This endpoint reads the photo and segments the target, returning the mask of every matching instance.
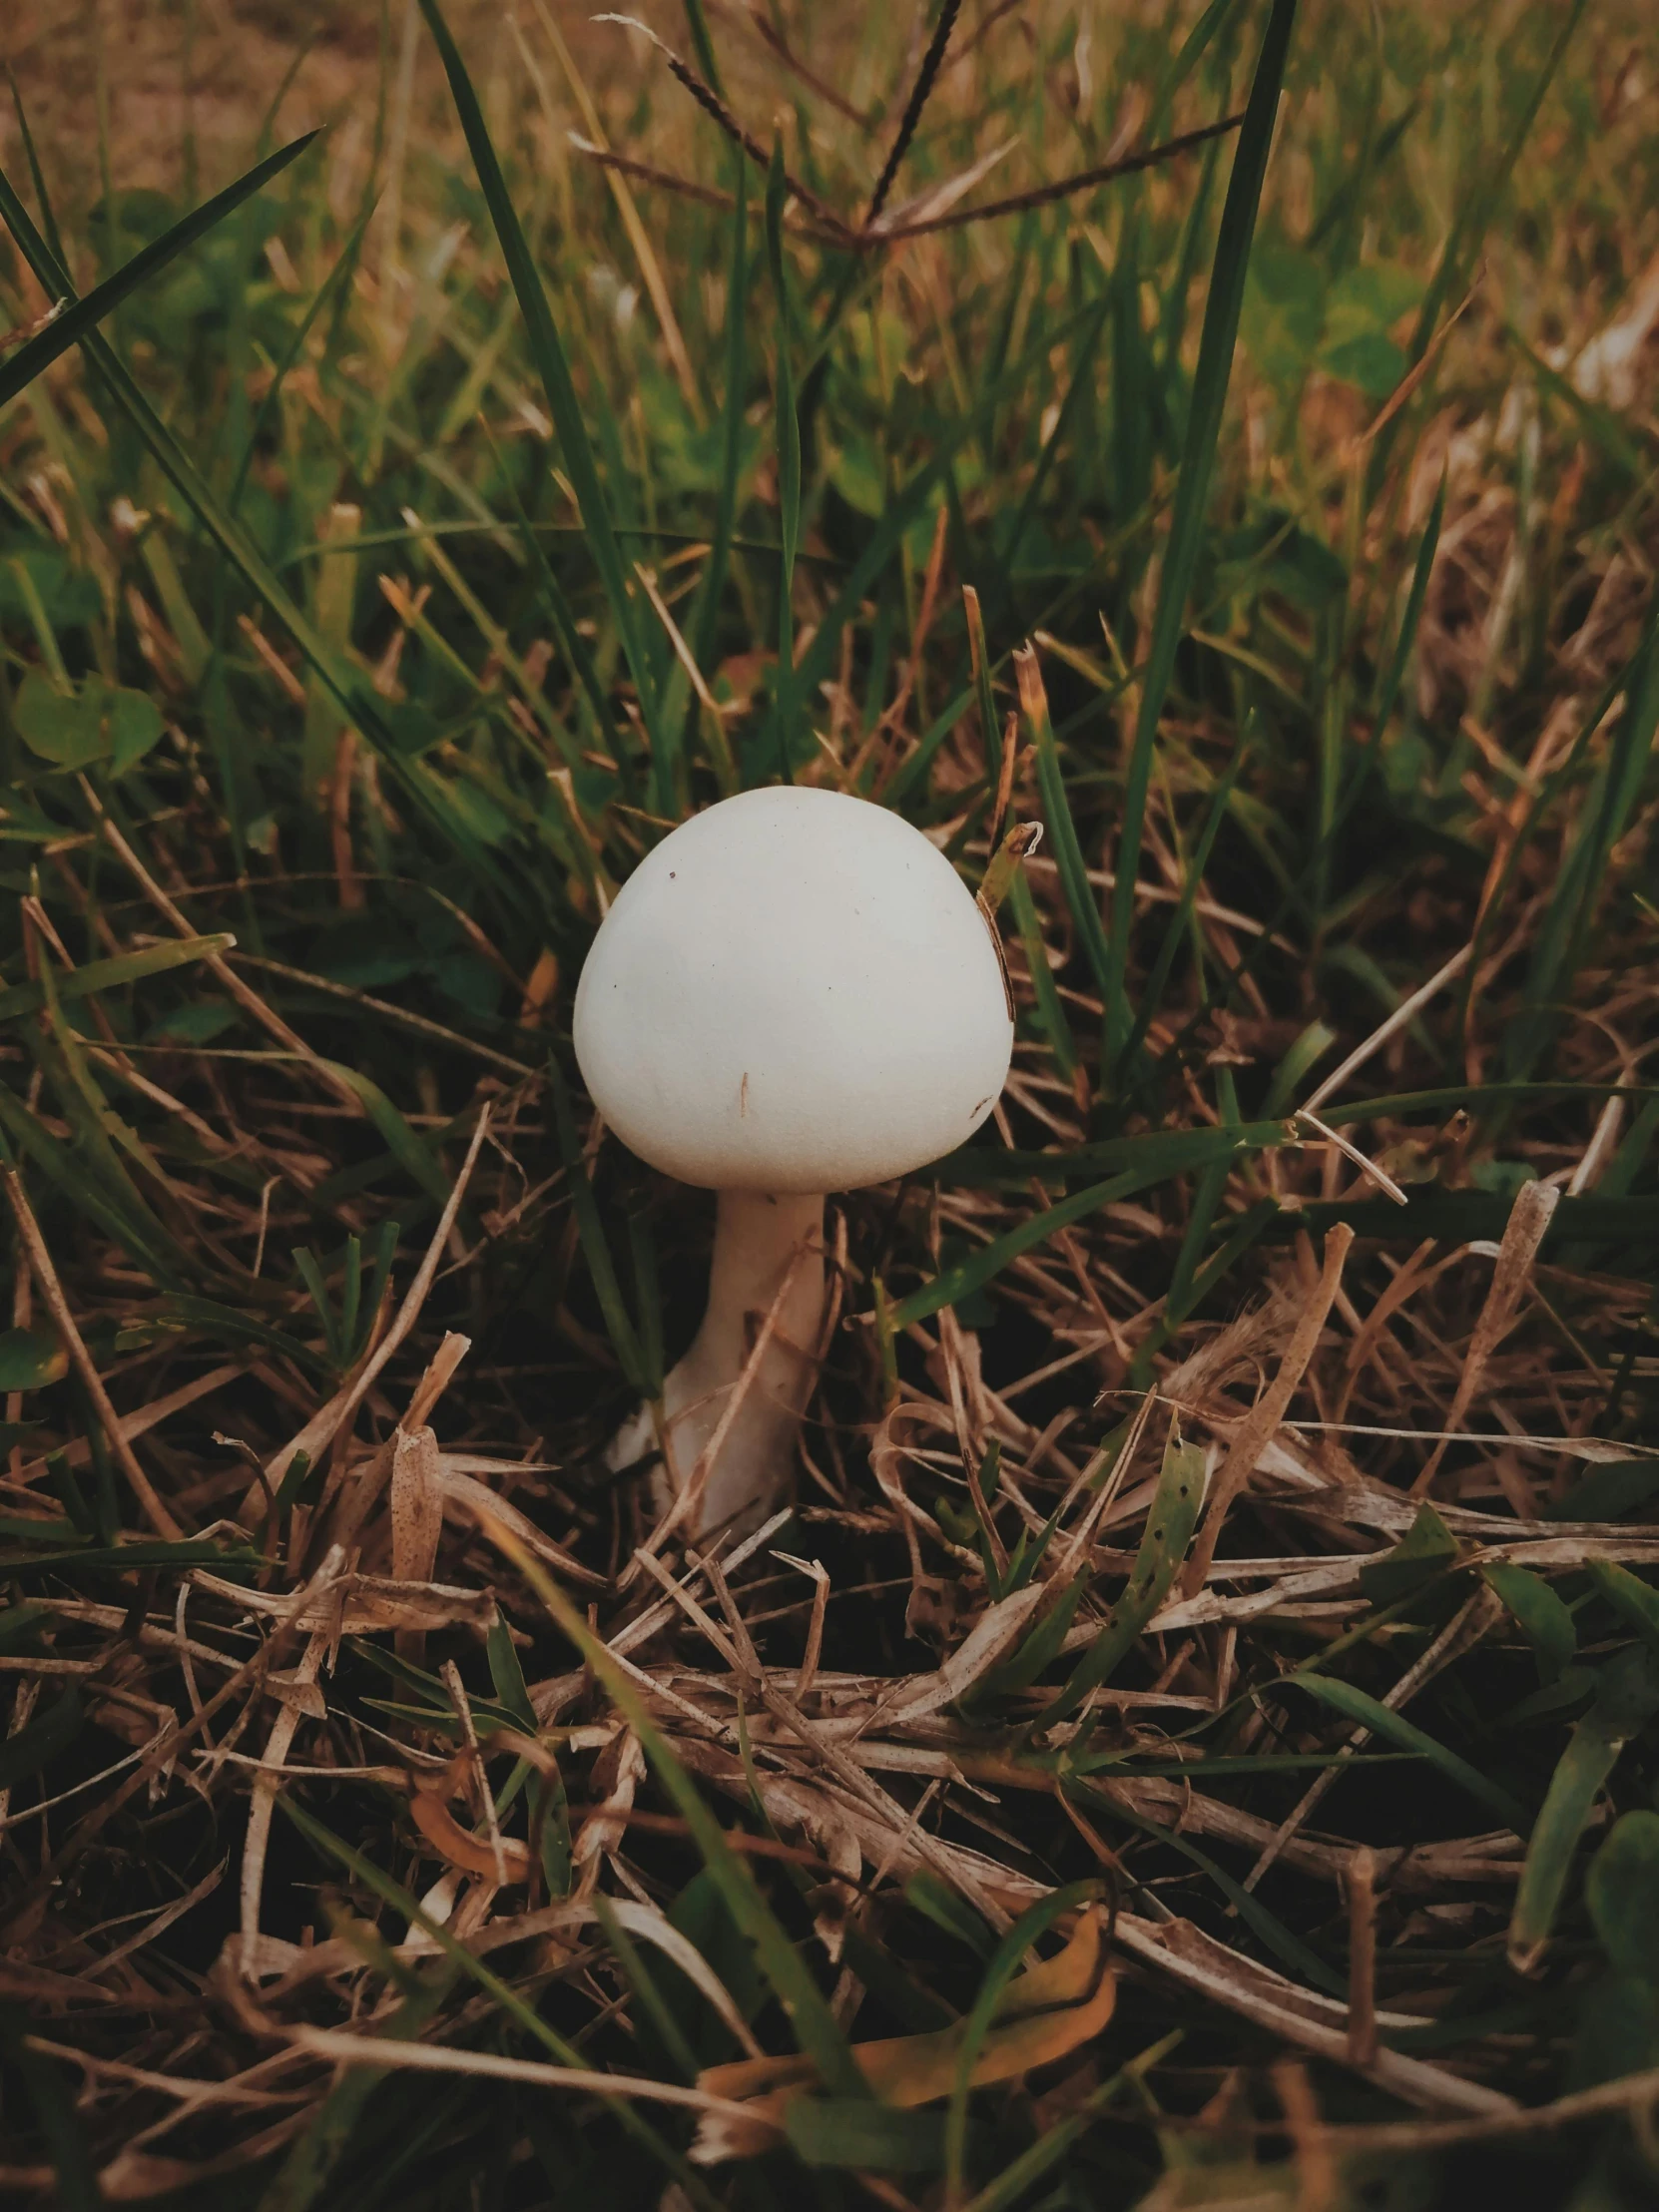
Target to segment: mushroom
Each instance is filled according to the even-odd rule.
[[[663,1173],[719,1193],[708,1308],[695,1342],[665,1380],[661,1430],[667,1468],[659,1502],[678,1499],[696,1475],[700,1492],[683,1506],[695,1535],[759,1518],[783,1486],[818,1369],[826,1304],[823,1223],[826,1194],[890,1181],[962,1144],[989,1114],[1007,1076],[1014,1033],[999,944],[987,918],[944,855],[901,817],[869,801],[790,786],[739,794],[684,823],[650,852],[617,895],[588,955],[576,996],[573,1042],[584,1080],[603,1119],[632,1150]],[[625,1466],[650,1447],[655,1421],[646,1407],[614,1439],[610,1463]]]

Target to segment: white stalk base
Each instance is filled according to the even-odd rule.
[[[799,1424],[817,1378],[825,1301],[822,1197],[723,1190],[719,1197],[708,1309],[697,1338],[665,1380],[663,1401],[664,1464],[653,1480],[657,1509],[666,1511],[695,1479],[700,1491],[685,1532],[699,1540],[727,1527],[741,1530],[762,1520],[789,1484]],[[642,1406],[620,1427],[607,1453],[607,1464],[618,1469],[644,1457],[658,1440],[652,1406]],[[770,1327],[768,1340],[745,1379],[758,1339]]]

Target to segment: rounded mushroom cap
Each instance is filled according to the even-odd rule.
[[[900,817],[872,803],[817,790],[773,787],[726,800],[682,825],[646,857],[619,893],[590,950],[577,991],[573,1037],[583,1077],[604,1120],[649,1163],[691,1185],[779,1192],[826,1192],[877,1183],[927,1164],[966,1140],[989,1113],[1009,1070],[1013,1032],[997,950],[981,910],[944,855]]]

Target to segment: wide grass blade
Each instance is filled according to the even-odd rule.
[[[1518,1834],[1526,1834],[1530,1816],[1507,1791],[1404,1716],[1346,1681],[1305,1670],[1285,1678],[1335,1710],[1402,1749],[1418,1754]]]
[[[1596,1800],[1628,1742],[1659,1713],[1659,1659],[1652,1645],[1645,1643],[1622,1650],[1602,1667],[1592,1709],[1577,1724],[1555,1770],[1531,1834],[1507,1934],[1510,1960],[1522,1972],[1531,1970],[1542,1955],[1568,1885],[1574,1852],[1593,1812]]]

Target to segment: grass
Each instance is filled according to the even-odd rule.
[[[1634,6],[1257,4],[654,13],[661,45],[548,8],[177,12],[132,8],[13,32],[22,104],[0,148],[0,748],[4,749],[0,1129],[13,1304],[0,1344],[4,2184],[24,2202],[514,2209],[559,2204],[991,2208],[1453,2205],[1472,2189],[1582,2212],[1649,2201],[1659,2027],[1655,950],[1654,94]],[[605,1136],[576,1085],[568,1018],[586,943],[637,858],[691,810],[780,776],[901,807],[978,886],[1011,824],[1046,833],[994,872],[1020,1028],[995,1123],[935,1169],[831,1210],[838,1314],[787,1519],[647,1566],[648,1485],[605,1471],[604,1444],[698,1323],[711,1213]]]

